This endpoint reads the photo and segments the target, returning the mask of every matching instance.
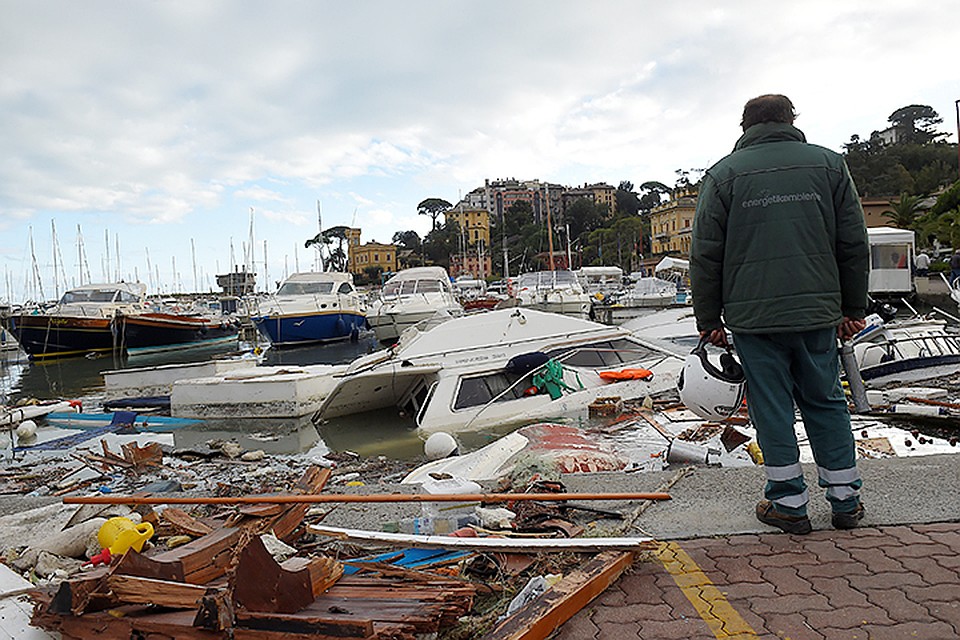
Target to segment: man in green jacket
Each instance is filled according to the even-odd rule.
[[[747,379],[747,407],[763,452],[767,483],[755,513],[760,521],[791,533],[804,534],[812,530],[807,513],[808,493],[799,461],[794,405],[799,408],[817,466],[819,483],[831,505],[834,528],[856,528],[864,512],[860,499],[861,478],[856,465],[854,440],[846,401],[840,382],[837,337],[844,341],[863,328],[867,297],[869,244],[858,194],[842,155],[806,142],[804,134],[792,125],[796,115],[791,101],[784,95],[763,95],[745,103],[741,125],[744,132],[732,152],[707,171],[702,181],[692,232],[690,271],[695,314],[700,335],[716,346],[727,346],[726,328],[730,330]]]

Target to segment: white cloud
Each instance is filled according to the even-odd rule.
[[[52,218],[131,231],[148,225],[160,251],[180,251],[186,234],[205,244],[201,259],[223,263],[229,237],[244,235],[249,205],[270,222],[257,231],[274,246],[291,246],[315,221],[315,200],[324,201],[324,224],[349,224],[356,208],[367,238],[388,239],[397,230],[429,231],[429,220],[414,213],[419,200],[435,196],[450,200],[490,178],[513,176],[579,184],[590,181],[673,181],[675,169],[709,166],[733,147],[743,101],[762,92],[790,94],[802,116],[798,122],[811,140],[837,149],[852,135],[883,128],[891,111],[910,103],[931,104],[949,122],[957,87],[942,66],[952,60],[955,36],[944,16],[957,14],[960,3],[950,0],[935,12],[893,0],[817,1],[782,6],[760,1],[661,3],[609,0],[593,2],[424,2],[287,2],[281,10],[269,2],[50,2],[7,3],[0,27],[0,149],[0,225],[9,239],[0,241],[0,254],[14,255],[24,244],[27,224]]]

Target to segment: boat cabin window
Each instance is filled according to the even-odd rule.
[[[496,397],[498,402],[516,399],[523,396],[523,390],[530,384],[518,383],[520,377],[501,372],[486,375],[462,378],[454,404],[454,409],[458,410],[485,405]],[[507,392],[503,392],[509,388]]]
[[[285,282],[277,292],[277,295],[317,295],[330,294],[333,290],[333,282]]]
[[[64,304],[90,302],[135,302],[139,299],[132,294],[123,290],[103,289],[98,289],[94,290],[84,290],[66,291],[60,302]]]
[[[424,293],[437,292],[441,291],[441,286],[439,281],[435,280],[421,280],[417,282],[417,293]]]
[[[572,354],[561,358],[562,363],[571,366],[588,368],[614,367],[651,359],[657,356],[657,352],[642,345],[626,339],[617,339],[606,341],[556,349],[546,353],[551,358],[559,358],[565,354]]]
[[[347,283],[342,283],[338,290],[338,294],[349,294],[353,292],[353,287]]]

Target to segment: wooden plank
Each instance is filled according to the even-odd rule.
[[[481,551],[524,551],[529,552],[553,550],[580,551],[597,551],[613,549],[626,550],[651,549],[654,543],[651,537],[585,538],[524,538],[520,539],[485,537],[458,537],[435,535],[431,536],[360,530],[309,524],[308,531],[337,538],[399,544],[418,547],[471,549]]]
[[[290,614],[254,612],[237,610],[234,632],[234,638],[243,637],[240,630],[280,633],[320,635],[341,638],[368,638],[373,635],[373,620],[352,615],[331,613]],[[251,637],[260,638],[265,636],[253,635]]]
[[[571,572],[542,595],[502,622],[485,636],[485,640],[538,640],[545,639],[607,588],[629,567],[633,560],[633,553],[604,552],[598,555],[584,566]]]
[[[151,604],[173,608],[196,609],[204,596],[208,594],[208,587],[186,583],[133,576],[115,574],[107,578],[107,584],[114,596],[121,602],[128,604]]]
[[[191,516],[181,509],[169,507],[162,511],[162,519],[171,525],[177,532],[197,537],[211,533],[213,528]]]

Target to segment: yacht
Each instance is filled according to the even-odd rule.
[[[348,339],[356,340],[360,330],[366,326],[366,304],[354,285],[352,274],[336,272],[305,272],[292,274],[281,285],[276,293],[259,303],[256,314],[252,319],[259,332],[276,347],[300,345]]]
[[[391,277],[384,285],[377,300],[372,304],[367,320],[379,341],[384,344],[393,344],[407,328],[438,315],[442,317],[451,317],[462,315],[463,308],[456,298],[447,271],[440,266],[426,266],[403,270]]]
[[[569,270],[527,272],[520,276],[515,287],[515,295],[519,306],[559,314],[585,319],[591,316],[591,298],[584,290],[575,273]]]
[[[120,340],[122,336],[115,330],[114,319],[119,314],[130,315],[149,311],[145,301],[146,287],[141,283],[118,282],[112,283],[83,285],[65,292],[56,305],[48,309],[39,308],[25,308],[10,317],[10,329],[19,344],[31,359],[43,359],[113,352],[122,349]]]

